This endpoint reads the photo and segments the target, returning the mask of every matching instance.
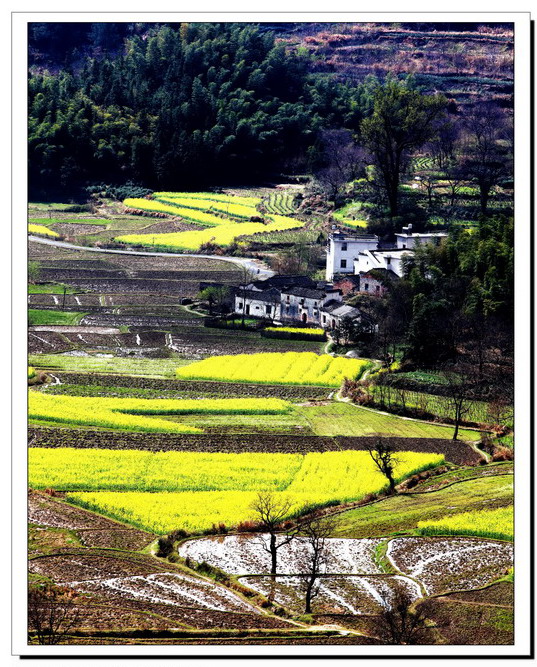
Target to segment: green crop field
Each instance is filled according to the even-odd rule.
[[[49,449],[33,448],[30,452],[30,485],[40,488],[59,488],[78,491],[67,494],[70,500],[118,519],[161,534],[179,527],[199,531],[221,522],[230,525],[254,518],[250,505],[259,491],[272,491],[293,501],[292,515],[309,507],[359,498],[368,493],[382,491],[387,485],[386,479],[376,468],[367,452],[346,451],[306,454],[206,454],[177,452],[155,453],[108,450]],[[443,455],[400,452],[395,473],[398,480],[412,473],[442,464]]]
[[[291,384],[339,387],[344,377],[355,378],[361,375],[372,364],[366,359],[347,359],[325,355],[317,355],[312,352],[288,352],[286,353],[266,353],[247,355],[230,355],[213,357],[191,364],[189,368],[179,368],[176,375],[180,379],[196,379],[275,384]]]
[[[276,193],[271,193],[268,198],[264,200],[264,205],[268,213],[284,214],[292,214],[295,209],[295,202],[296,194],[285,192],[278,192]]]
[[[378,412],[347,403],[329,403],[321,406],[303,406],[298,408],[310,423],[313,431],[319,435],[330,436],[342,435],[355,436],[363,436],[376,434],[389,435],[396,435],[402,437],[445,438],[451,438],[453,434],[453,427],[433,424],[416,420],[407,419]],[[461,428],[459,432],[459,438],[463,440],[479,440],[479,432]]]
[[[394,407],[403,407],[403,401],[401,397],[404,394],[404,404],[406,408],[412,408],[421,410],[441,418],[448,418],[452,417],[454,412],[452,403],[448,397],[428,393],[404,389],[384,388],[383,392],[385,405],[387,409]],[[469,401],[464,404],[465,409],[464,420],[479,423],[486,423],[488,420],[488,404],[483,401]],[[381,391],[374,385],[369,388],[377,406],[380,407],[376,401],[380,401]]]
[[[462,481],[432,492],[422,493],[407,493],[384,499],[376,503],[343,512],[337,515],[334,536],[350,538],[357,538],[386,535],[398,532],[415,531],[421,521],[439,521],[440,525],[448,513],[456,515],[468,511],[477,511],[492,512],[494,508],[512,505],[513,495],[513,475],[497,475]],[[473,474],[480,474],[474,470]]]
[[[29,309],[28,312],[28,323],[30,326],[45,325],[78,325],[86,313],[64,311]]]
[[[273,245],[289,245],[293,244],[302,245],[310,245],[315,243],[319,237],[319,231],[307,229],[294,229],[287,231],[281,231],[267,232],[262,234],[258,234],[242,237],[241,242],[260,244],[264,246]]]
[[[47,226],[55,224],[81,224],[88,225],[105,226],[112,221],[109,219],[104,219],[84,217],[68,217],[64,218],[30,218],[28,222]]]
[[[29,357],[31,365],[39,369],[58,370],[77,372],[90,372],[123,374],[152,377],[173,377],[178,366],[193,363],[189,360],[177,358],[163,359],[142,359],[114,357],[80,356],[74,356],[63,354],[34,354]]]
[[[76,293],[78,291],[66,285],[58,283],[40,284],[34,284],[28,283],[28,294],[42,294],[46,293],[53,294],[63,294],[64,290],[66,294]]]

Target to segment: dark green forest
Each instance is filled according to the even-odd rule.
[[[318,129],[331,126],[358,127],[364,107],[362,87],[353,90],[342,84],[334,85],[321,76],[314,79],[307,74],[307,60],[285,53],[284,47],[275,45],[272,32],[261,32],[253,25],[229,24],[190,24],[177,27],[154,27],[146,40],[136,34],[125,39],[125,48],[117,55],[87,58],[78,69],[34,72],[29,79],[29,155],[31,192],[36,194],[60,187],[71,189],[88,182],[135,180],[148,188],[200,187],[215,183],[249,181],[264,178],[276,171],[293,170],[306,164],[307,149],[314,145]]]

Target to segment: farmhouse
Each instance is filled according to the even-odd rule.
[[[432,243],[438,246],[442,239],[447,237],[447,232],[412,233],[412,224],[410,224],[406,227],[403,227],[401,233],[395,234],[396,238],[396,247],[399,249],[412,249],[421,244],[428,243]]]
[[[316,283],[306,276],[274,276],[264,281],[256,281],[250,284],[236,288],[234,299],[234,312],[243,315],[272,319],[287,323],[314,324],[322,324],[321,315],[322,309],[330,304],[342,305],[342,291],[324,283]]]
[[[335,285],[345,287],[347,291],[357,291],[381,296],[385,290],[383,280],[378,278],[402,278],[404,270],[404,258],[412,257],[414,253],[414,248],[421,244],[431,243],[437,245],[447,236],[447,232],[413,233],[411,224],[403,228],[401,233],[396,234],[396,243],[388,247],[381,247],[376,236],[350,236],[338,230],[334,231],[329,238],[327,247],[326,272],[326,280],[333,280]],[[346,284],[345,279],[352,275],[358,277],[358,284]]]
[[[354,274],[353,261],[359,252],[367,250],[373,250],[378,248],[379,238],[374,235],[366,235],[354,236],[344,233],[339,230],[335,230],[329,237],[327,246],[326,277],[326,281],[332,281],[335,275],[342,274]]]
[[[280,292],[275,288],[270,287],[266,290],[256,289],[250,289],[247,287],[238,289],[235,295],[235,312],[243,315],[270,319],[275,320],[279,320],[281,315]]]
[[[351,306],[336,302],[330,302],[321,309],[321,321],[320,323],[323,328],[333,329],[340,325],[344,319],[349,319],[361,321],[362,319],[362,314],[360,310]]]
[[[294,287],[282,291],[281,296],[282,309],[281,320],[285,322],[300,322],[304,324],[312,323],[319,324],[321,323],[320,313],[323,306],[330,302],[335,302],[340,303],[342,298],[342,294],[340,290],[332,288],[315,289],[299,287]]]

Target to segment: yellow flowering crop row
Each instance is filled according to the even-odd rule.
[[[447,516],[441,519],[422,521],[418,522],[417,527],[422,535],[464,535],[485,537],[494,539],[513,540],[514,522],[513,506],[503,507],[503,508],[474,511]]]
[[[29,396],[29,404],[28,415],[30,419],[139,431],[183,433],[200,433],[201,429],[177,422],[149,417],[149,415],[167,415],[212,413],[229,414],[281,414],[289,411],[291,405],[279,399],[211,399],[189,400],[81,397],[62,395],[48,395],[41,392],[30,391]]]
[[[174,199],[181,199],[185,198],[198,199],[228,203],[235,203],[247,206],[255,207],[261,203],[261,199],[257,197],[229,195],[209,192],[155,192],[154,196],[158,198],[163,197]]]
[[[342,220],[343,224],[348,227],[359,228],[367,228],[368,224],[369,223],[365,220],[359,220],[346,219]]]
[[[29,233],[31,233],[51,237],[59,237],[58,233],[42,225],[33,224],[29,224],[28,229]]]
[[[301,454],[245,453],[236,454],[185,452],[156,452],[133,450],[121,450],[60,448],[29,448],[29,485],[34,488],[54,488],[58,490],[74,490],[171,491],[217,491],[254,490],[261,489],[279,491],[286,488],[300,467],[304,458]]]
[[[277,231],[301,227],[304,223],[290,218],[267,224],[250,222],[238,223],[226,223],[220,218],[221,224],[217,227],[205,230],[191,231],[150,235],[146,234],[142,235],[138,234],[125,235],[116,237],[115,240],[121,243],[150,246],[154,246],[158,248],[168,248],[194,251],[199,249],[201,245],[209,242],[225,247],[230,245],[240,236]],[[278,216],[270,216],[273,218]]]
[[[164,467],[148,466],[147,479],[151,484],[151,473],[155,475],[155,493],[147,492],[145,486],[137,486],[144,491],[111,492],[107,491],[95,492],[99,477],[98,462],[90,479],[90,491],[69,493],[67,497],[76,503],[152,532],[165,533],[177,528],[198,532],[210,527],[214,523],[225,523],[228,527],[256,517],[250,506],[258,491],[273,490],[276,497],[292,500],[290,515],[297,515],[307,507],[358,499],[369,493],[376,493],[387,487],[386,479],[376,468],[367,452],[345,451],[303,455],[287,454],[247,454],[223,455],[190,453],[190,460],[183,459],[179,478],[173,482],[181,485],[184,491],[163,493],[158,471]],[[444,462],[441,455],[409,452],[397,453],[398,462],[395,472],[397,479]],[[115,459],[115,470],[121,469],[123,452],[112,452]],[[40,484],[50,486],[51,477],[40,471]],[[138,473],[134,470],[128,475],[123,475],[122,479],[138,480]],[[71,459],[70,466],[77,469],[85,464]],[[110,472],[107,467],[103,472],[103,479],[108,481]],[[166,474],[175,474],[173,467],[166,468]],[[204,478],[205,473],[214,476],[214,481]],[[70,479],[76,482],[76,476],[69,470]],[[49,459],[51,465],[57,465],[52,455]],[[238,457],[236,465],[232,461],[232,457]],[[146,477],[139,477],[145,484]],[[228,456],[230,461],[220,458]],[[227,485],[226,476],[231,480]]]
[[[155,197],[160,201],[174,205],[203,211],[212,210],[218,211],[230,216],[249,219],[251,217],[260,215],[255,207],[237,203],[227,202],[223,202],[207,199],[184,197],[178,198],[162,196],[157,193]]]
[[[178,369],[175,374],[182,379],[194,379],[280,384],[317,385],[321,386],[338,387],[345,377],[357,378],[371,363],[363,359],[350,359],[325,355],[318,355],[312,352],[288,352],[286,353],[270,353],[231,355],[211,357]]]
[[[174,203],[153,200],[149,200],[142,198],[129,198],[124,200],[125,206],[145,211],[152,211],[173,214],[200,224],[213,227],[225,224],[229,224],[233,221],[186,207],[179,206]]]
[[[290,333],[294,333],[299,334],[305,336],[315,336],[324,335],[325,331],[321,328],[310,328],[288,327],[266,327],[265,331],[281,332]]]
[[[378,470],[367,451],[352,451],[312,453],[307,454],[303,464],[286,491],[293,493],[311,493],[312,488],[322,498],[337,499],[343,502],[359,498],[369,493],[376,493],[387,488],[387,480]],[[444,456],[439,454],[426,454],[414,452],[397,452],[396,457],[395,478],[397,483],[406,477],[419,471],[437,466],[444,462]]]

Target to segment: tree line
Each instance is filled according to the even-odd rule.
[[[73,188],[92,182],[123,183],[130,179],[152,189],[196,187],[264,178],[275,170],[294,169],[306,156],[307,148],[313,145],[318,127],[353,123],[360,117],[361,107],[357,102],[358,93],[342,83],[334,85],[322,77],[313,79],[307,75],[307,57],[287,54],[283,46],[275,44],[274,34],[250,24],[195,24],[152,27],[145,36],[135,34],[125,39],[125,46],[119,54],[88,58],[77,68],[65,68],[56,73],[32,70],[29,80],[29,160],[31,193]]]

